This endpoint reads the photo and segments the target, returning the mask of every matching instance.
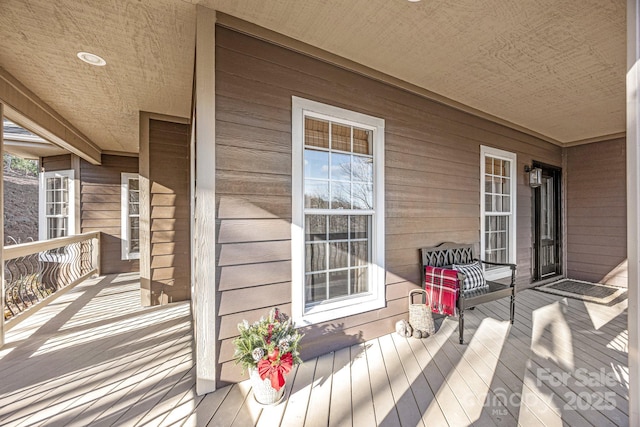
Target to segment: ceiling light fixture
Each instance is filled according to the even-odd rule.
[[[95,66],[104,66],[106,65],[106,61],[101,57],[97,55],[87,52],[78,52],[77,57],[84,62]]]

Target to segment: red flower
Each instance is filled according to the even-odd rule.
[[[275,390],[279,390],[285,383],[284,375],[291,371],[293,364],[293,357],[290,351],[279,357],[279,350],[277,347],[269,354],[267,359],[260,360],[257,365],[258,372],[262,381],[268,377],[270,377],[271,385]]]

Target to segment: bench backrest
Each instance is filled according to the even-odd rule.
[[[446,242],[434,247],[426,247],[420,249],[423,271],[425,266],[444,267],[449,267],[453,264],[467,264],[472,262],[475,258],[474,248],[472,244],[459,244]]]

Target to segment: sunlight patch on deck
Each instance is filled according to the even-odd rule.
[[[584,304],[588,314],[591,319],[594,329],[598,330],[624,312],[628,307],[628,300],[626,299],[612,306],[604,306],[601,304],[585,301]]]
[[[66,329],[75,331],[68,333],[61,333],[45,341],[30,357],[36,357],[48,353],[58,351],[65,348],[78,346],[114,336],[128,333],[146,328],[151,324],[162,322],[163,319],[188,316],[190,312],[190,306],[183,304],[172,307],[167,307],[162,311],[142,312],[136,315],[129,315],[118,321],[111,321],[94,327],[89,327],[96,319],[92,317],[88,318],[85,325],[80,324],[76,324],[71,327]],[[65,330],[61,328],[60,331]]]
[[[467,412],[470,419],[473,422],[479,421],[486,406],[493,407],[492,403],[499,403],[497,402],[491,402],[490,395],[491,382],[487,383],[479,379],[473,364],[484,363],[490,371],[495,373],[499,361],[498,357],[494,359],[474,360],[478,354],[470,348],[473,341],[480,341],[489,339],[488,336],[491,335],[490,340],[494,348],[498,353],[504,346],[505,342],[510,330],[510,322],[497,320],[492,318],[484,318],[479,325],[463,355],[447,377],[447,382],[460,382],[465,383],[469,386],[462,389],[468,391],[466,395],[457,392],[457,397]]]
[[[538,357],[550,359],[567,370],[573,370],[574,366],[574,356],[572,346],[565,346],[564,343],[572,343],[572,332],[565,318],[565,313],[567,304],[566,297],[563,300],[552,303],[532,311],[532,326],[531,349]],[[551,346],[544,344],[543,337],[546,336],[552,342]]]

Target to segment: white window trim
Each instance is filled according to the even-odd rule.
[[[68,189],[69,201],[69,206],[68,221],[67,225],[68,229],[67,236],[74,235],[75,233],[75,195],[74,172],[73,168],[68,170],[64,170],[41,172],[39,175],[39,228],[38,226],[39,241],[47,240],[46,201],[46,179],[50,177],[59,176],[67,177],[69,181]]]
[[[300,326],[315,324],[361,313],[384,307],[386,303],[385,294],[385,272],[384,185],[384,135],[385,123],[383,119],[293,96],[292,101],[292,311],[292,317],[295,323]],[[371,292],[361,296],[339,301],[323,303],[313,307],[305,313],[304,294],[304,252],[305,248],[304,231],[304,189],[303,184],[304,140],[304,119],[306,115],[348,125],[352,125],[373,130],[374,188],[374,205],[372,241]]]
[[[486,146],[481,146],[480,155],[480,238],[480,258],[484,258],[485,242],[485,216],[486,212],[485,205],[485,182],[486,162],[485,158],[487,155],[504,160],[510,161],[510,175],[512,180],[511,193],[511,211],[509,235],[509,241],[510,249],[508,263],[516,264],[517,238],[517,229],[516,225],[517,211],[517,177],[516,173],[517,169],[517,155],[514,153]],[[511,269],[507,267],[501,267],[485,271],[486,278],[489,280],[495,280],[511,276]]]
[[[139,179],[139,174],[135,173],[121,173],[121,260],[131,260],[140,258],[140,252],[129,252],[130,243],[129,241],[130,237],[129,222],[128,220],[129,216],[129,179]]]

